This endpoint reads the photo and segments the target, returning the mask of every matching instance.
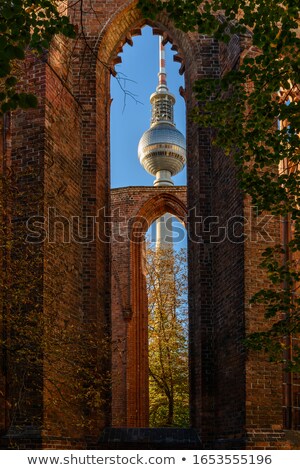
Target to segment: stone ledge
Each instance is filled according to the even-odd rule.
[[[174,428],[106,428],[101,435],[99,441],[99,447],[105,449],[201,449],[202,447],[201,442],[197,433],[194,429]]]

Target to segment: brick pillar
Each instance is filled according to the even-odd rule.
[[[43,213],[44,154],[45,132],[44,128],[45,114],[46,69],[44,64],[29,56],[24,65],[24,80],[21,80],[20,87],[26,87],[26,91],[34,93],[39,97],[39,108],[27,112],[19,110],[12,113],[9,129],[10,137],[4,135],[4,150],[1,161],[1,168],[5,181],[5,188],[1,198],[5,214],[5,231],[4,238],[8,242],[3,251],[4,259],[3,288],[2,333],[5,343],[1,353],[5,355],[2,367],[2,381],[6,411],[3,418],[4,441],[8,443],[18,438],[21,446],[29,431],[34,442],[33,446],[40,445],[43,410],[43,399],[42,386],[43,367],[39,336],[41,325],[34,312],[42,311],[43,271],[43,248],[39,246],[29,246],[26,242],[26,223],[29,217],[39,212]],[[35,358],[17,354],[21,351],[31,351]],[[33,331],[30,331],[30,322],[32,322]]]

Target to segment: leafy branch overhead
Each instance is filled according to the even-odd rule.
[[[201,126],[216,129],[213,139],[215,145],[223,149],[227,155],[235,159],[238,169],[242,189],[251,196],[253,204],[258,207],[258,212],[267,211],[290,224],[292,236],[286,245],[267,250],[264,254],[262,266],[267,272],[270,283],[269,288],[261,290],[252,300],[255,304],[260,303],[265,307],[266,317],[274,319],[273,326],[269,323],[265,325],[266,331],[250,336],[247,341],[250,346],[267,351],[272,361],[282,359],[287,343],[281,338],[300,334],[300,315],[298,295],[299,277],[300,217],[300,114],[299,109],[300,85],[300,31],[299,2],[295,0],[283,0],[279,2],[272,0],[173,0],[159,1],[140,0],[139,5],[146,17],[154,18],[162,11],[166,11],[178,28],[186,32],[192,31],[211,36],[225,44],[239,40],[241,55],[239,62],[222,76],[197,80],[194,84],[194,90],[199,106],[193,111],[193,118]],[[295,349],[293,358],[283,360],[289,369],[300,371],[300,353]]]
[[[37,99],[33,94],[18,92],[18,68],[24,59],[27,51],[39,55],[49,48],[52,38],[57,34],[61,34],[67,37],[75,37],[74,27],[70,23],[69,18],[61,13],[58,8],[64,5],[65,1],[51,0],[1,0],[0,11],[0,109],[1,113],[20,107],[25,108],[33,107],[37,105]]]

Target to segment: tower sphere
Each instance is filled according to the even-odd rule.
[[[154,176],[160,171],[165,170],[170,172],[172,176],[178,174],[184,167],[186,160],[186,146],[185,139],[181,132],[176,129],[176,127],[168,123],[161,123],[152,127],[144,133],[139,143],[138,152],[139,158],[142,165],[146,171]]]

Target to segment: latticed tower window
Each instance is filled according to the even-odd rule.
[[[171,100],[167,97],[163,97],[157,100],[156,100],[154,105],[152,109],[152,117],[151,124],[155,123],[159,121],[168,121],[172,123],[173,123],[174,119],[173,110],[173,104]]]

